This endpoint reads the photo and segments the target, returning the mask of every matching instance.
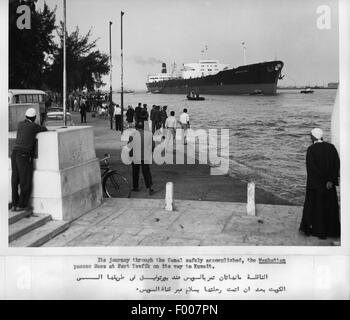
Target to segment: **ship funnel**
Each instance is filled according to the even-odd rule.
[[[160,73],[167,73],[166,64],[167,63],[162,63],[162,72]]]

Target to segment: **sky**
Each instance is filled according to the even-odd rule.
[[[161,63],[165,61],[170,72],[172,63],[176,62],[179,70],[183,63],[197,62],[201,58],[217,59],[222,63],[235,67],[243,64],[242,40],[246,46],[247,64],[278,59],[284,62],[282,74],[286,75],[279,85],[325,85],[329,82],[339,81],[338,0],[247,0],[243,1],[231,0],[67,0],[67,28],[70,33],[77,25],[83,35],[92,29],[92,39],[99,38],[97,45],[102,52],[109,53],[109,21],[113,21],[112,32],[113,90],[120,89],[120,39],[121,27],[120,12],[124,10],[123,25],[124,63],[124,89],[146,90],[145,83],[149,74],[155,74],[161,72]],[[321,14],[317,12],[317,7],[327,5],[330,9],[330,29],[319,29],[317,23]],[[57,6],[56,16],[57,22],[63,18],[63,0],[45,0],[50,8]],[[105,76],[104,80],[109,87],[109,76]],[[38,5],[42,7],[44,0],[38,0]],[[202,53],[206,45],[208,50]]]

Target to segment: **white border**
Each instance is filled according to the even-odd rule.
[[[6,107],[8,104],[8,1],[0,1],[0,68],[1,72],[0,77],[0,105],[4,111],[0,113],[0,128],[1,132],[0,137],[0,146],[1,150],[0,155],[0,168],[2,168],[2,172],[0,182],[0,255],[7,246],[8,232],[8,219],[7,215],[8,209],[7,210],[8,196],[8,152],[8,113]]]
[[[350,218],[348,214],[349,202],[350,167],[349,144],[350,139],[349,130],[350,126],[349,79],[350,66],[349,61],[350,32],[349,28],[350,4],[348,0],[339,0],[339,28],[340,46],[339,50],[340,72],[340,103],[341,125],[340,145],[341,151],[341,180],[342,236],[341,247],[315,247],[271,246],[217,247],[143,247],[125,247],[61,248],[8,248],[7,243],[8,234],[7,215],[7,179],[1,179],[1,187],[0,191],[1,203],[0,228],[0,255],[19,256],[38,255],[42,256],[57,255],[158,255],[166,254],[177,255],[190,255],[247,254],[302,255],[348,255],[350,246],[349,236]],[[8,70],[7,44],[8,30],[8,3],[2,0],[0,5],[1,11],[0,27],[1,37],[1,59],[0,68],[1,72],[0,95],[0,103],[4,110],[7,106]],[[8,167],[7,151],[8,147],[7,134],[8,123],[7,112],[2,112],[0,116],[1,138],[1,167],[3,171],[2,177],[7,177]]]

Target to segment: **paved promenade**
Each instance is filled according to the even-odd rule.
[[[86,214],[72,223],[69,229],[44,245],[52,247],[69,246],[87,246],[91,247],[98,246],[328,246],[332,245],[335,239],[320,240],[314,237],[306,237],[298,233],[298,229],[301,217],[302,208],[297,206],[257,205],[257,216],[246,216],[246,204],[224,202],[179,200],[175,202],[175,210],[171,212],[164,210],[164,200],[154,199],[106,199],[100,207]]]
[[[145,189],[142,174],[140,176],[140,184],[141,191],[132,195],[133,198],[141,198],[164,199],[165,195],[165,186],[166,182],[171,181],[175,184],[175,199],[194,200],[224,201],[235,202],[246,202],[247,192],[247,183],[228,175],[210,176],[210,166],[206,164],[197,164],[150,165],[154,184],[155,193],[150,198]],[[121,160],[121,148],[127,143],[121,140],[121,133],[114,130],[110,130],[109,120],[105,119],[92,118],[89,112],[86,125],[93,126],[95,141],[95,148],[97,157],[102,158],[107,153],[111,154],[110,165],[131,181],[132,174],[130,165],[123,164]],[[274,194],[263,189],[261,185],[256,185],[255,199],[257,203],[284,205],[291,205],[292,203],[285,199],[282,199]],[[72,113],[77,126],[80,125],[79,115],[76,113]]]
[[[306,237],[298,232],[302,211],[302,206],[293,206],[287,201],[257,186],[255,195],[257,216],[246,216],[247,183],[230,176],[211,176],[209,165],[151,165],[156,194],[151,196],[147,194],[141,177],[140,186],[142,191],[132,194],[132,199],[105,199],[100,207],[84,215],[73,222],[68,230],[48,242],[44,246],[62,247],[69,246],[228,246],[333,246],[336,239],[321,240],[314,237]],[[110,129],[108,120],[89,118],[87,125],[94,126],[96,156],[101,157],[107,152],[111,154],[111,165],[131,180],[131,167],[120,162],[120,149],[126,142],[121,141],[120,133]],[[169,181],[174,182],[175,211],[170,212],[164,210],[165,184]]]

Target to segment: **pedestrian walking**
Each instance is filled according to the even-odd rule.
[[[143,108],[141,109],[140,118],[141,121],[148,121],[149,117],[149,114],[147,110],[147,104],[143,104]]]
[[[47,118],[47,114],[49,109],[52,105],[52,100],[49,96],[45,102],[45,107],[43,111],[40,116],[41,116],[40,119],[41,117],[40,121],[40,125],[44,125],[45,122]]]
[[[132,125],[134,117],[135,110],[133,109],[131,105],[130,106],[129,104],[128,109],[126,113],[126,119],[128,124],[128,128],[130,128]]]
[[[160,113],[161,123],[162,128],[165,128],[165,124],[167,117],[167,106],[163,106],[163,107]]]
[[[172,139],[174,140],[176,137],[177,120],[175,116],[175,111],[171,111],[170,114],[170,116],[166,119],[165,126],[168,131],[167,139],[171,138]]]
[[[152,132],[154,135],[154,133],[156,129],[155,113],[156,111],[156,105],[153,105],[151,110],[150,113],[150,118],[152,125]]]
[[[117,104],[116,106],[115,104],[114,111],[115,123],[116,127],[116,131],[121,131],[122,129],[122,120],[121,111],[121,107]]]
[[[135,109],[134,117],[135,121],[135,125],[140,121],[140,117],[142,108],[141,107],[141,102],[139,102],[137,107]]]
[[[187,130],[189,129],[190,125],[190,121],[188,113],[186,107],[185,109],[184,107],[183,112],[180,116],[179,120],[181,127],[183,131],[183,142],[186,146],[187,142]]]
[[[156,131],[160,129],[161,127],[161,112],[159,104],[157,107],[156,105],[155,116],[154,114],[155,122],[155,129]]]
[[[24,121],[18,123],[16,140],[11,155],[11,165],[12,173],[11,178],[12,200],[10,207],[12,211],[26,211],[26,216],[29,217],[32,213],[32,209],[29,205],[29,202],[32,188],[33,166],[33,161],[36,138],[36,133],[47,131],[47,128],[39,125],[35,123],[36,117],[36,112],[34,108],[30,108],[26,110],[25,117],[26,117]],[[20,186],[20,195],[18,191],[18,186]]]
[[[323,239],[330,237],[340,238],[340,225],[339,208],[336,187],[338,183],[340,163],[338,153],[334,145],[323,141],[323,131],[319,128],[314,128],[311,132],[312,145],[308,147],[306,157],[307,180],[306,189],[306,193],[300,230],[307,236],[313,235]]]
[[[113,130],[113,126],[114,112],[114,106],[113,102],[110,102],[108,105],[108,111],[110,123],[110,129]]]
[[[84,99],[82,99],[81,102],[80,106],[80,110],[78,111],[80,111],[81,119],[81,123],[86,123],[86,104]]]
[[[78,102],[77,98],[75,98],[73,104],[73,108],[75,112],[78,111]]]

